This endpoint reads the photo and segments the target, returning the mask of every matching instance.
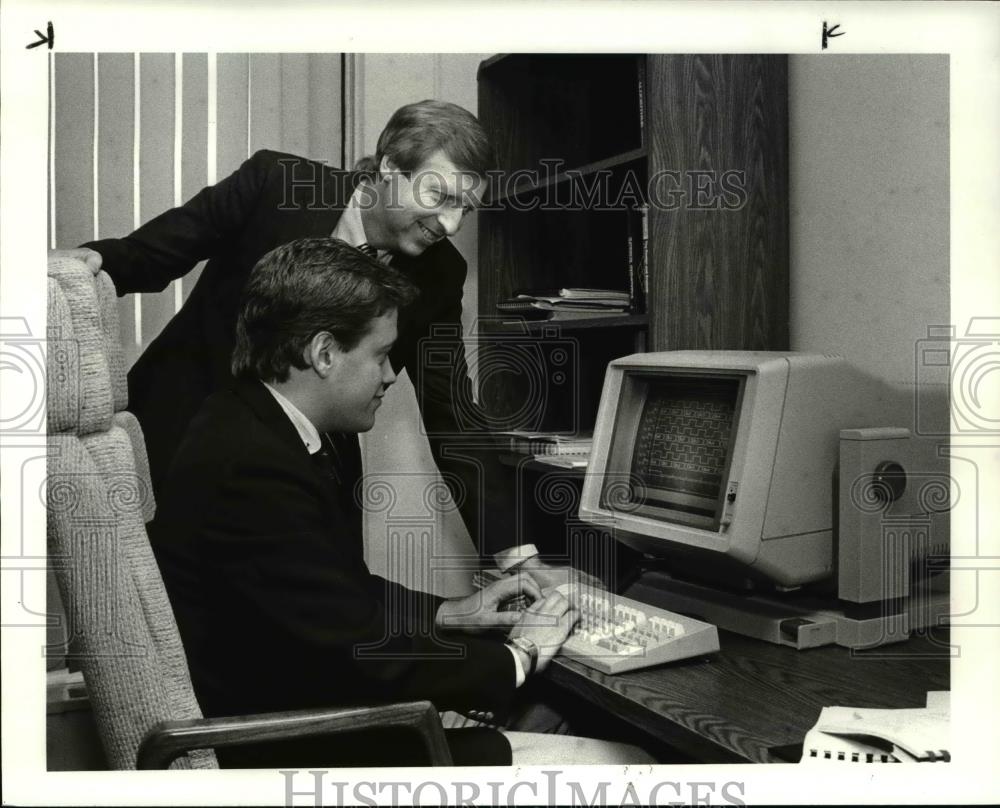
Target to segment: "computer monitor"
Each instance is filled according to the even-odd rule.
[[[839,357],[781,352],[675,351],[628,356],[611,362],[607,370],[580,507],[581,519],[608,527],[618,540],[648,554],[679,558],[707,578],[728,571],[781,588],[796,588],[831,578],[834,572],[838,490],[838,462],[841,429],[904,426],[908,419],[906,396]]]

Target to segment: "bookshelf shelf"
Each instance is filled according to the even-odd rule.
[[[512,318],[504,319],[482,319],[479,324],[481,333],[490,334],[507,334],[530,333],[538,334],[555,329],[561,332],[600,329],[626,329],[645,330],[649,318],[643,314],[624,314],[620,316],[571,319],[561,320],[528,320]]]
[[[535,459],[533,456],[511,453],[503,453],[498,456],[499,461],[505,465],[520,469],[543,473],[557,473],[561,476],[570,476],[583,478],[587,472],[587,467],[570,467],[560,466]]]
[[[591,177],[600,172],[613,172],[619,169],[635,168],[645,175],[646,148],[640,147],[605,159],[596,161],[580,167],[563,170],[537,182],[513,182],[514,187],[501,190],[492,201],[495,205],[514,199],[520,199],[536,194],[541,191]]]

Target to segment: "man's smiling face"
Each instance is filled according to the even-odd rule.
[[[383,159],[381,169],[383,185],[379,189],[384,203],[371,211],[378,219],[377,223],[366,221],[365,228],[368,233],[370,225],[375,223],[378,233],[372,240],[382,249],[411,256],[418,256],[435,243],[458,232],[466,215],[479,204],[485,183],[482,178],[460,170],[446,157],[443,151],[437,151],[407,177],[387,159]]]

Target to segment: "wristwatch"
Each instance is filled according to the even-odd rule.
[[[525,652],[529,657],[529,669],[526,673],[526,676],[531,676],[534,672],[538,663],[539,650],[536,644],[528,638],[523,636],[519,636],[509,640],[510,644]]]

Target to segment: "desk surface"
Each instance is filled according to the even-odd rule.
[[[892,708],[925,706],[926,691],[950,689],[950,651],[946,631],[861,653],[834,646],[799,651],[720,630],[721,652],[711,656],[610,676],[559,656],[545,673],[552,681],[701,761],[706,762],[781,762],[774,749],[801,743],[807,731],[815,724],[824,705]]]

